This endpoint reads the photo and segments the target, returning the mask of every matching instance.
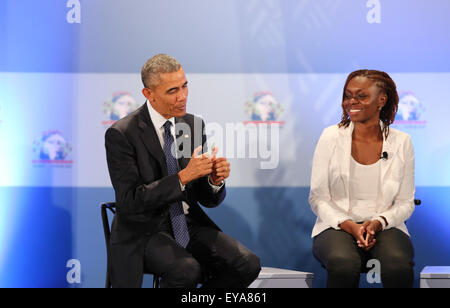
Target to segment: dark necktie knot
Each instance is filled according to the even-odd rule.
[[[170,133],[170,129],[172,125],[172,122],[170,121],[166,121],[163,126],[165,130],[165,133]]]

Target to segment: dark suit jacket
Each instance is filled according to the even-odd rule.
[[[110,262],[111,279],[113,287],[138,287],[142,286],[145,246],[149,237],[160,230],[169,217],[169,206],[176,201],[186,201],[189,205],[189,214],[200,224],[207,225],[220,230],[218,226],[205,214],[198,203],[210,208],[218,206],[224,200],[226,192],[224,186],[218,193],[214,193],[205,176],[187,184],[184,191],[181,190],[178,174],[168,176],[164,153],[149,114],[148,108],[146,104],[128,116],[118,121],[106,131],[105,142],[109,172],[113,186],[115,190],[117,211],[112,224]],[[187,113],[184,117],[175,119],[175,123],[186,123],[191,130],[191,134],[182,134],[189,135],[186,141],[190,146],[189,154],[202,143],[205,151],[206,139],[203,120]],[[180,170],[186,168],[190,157],[178,159]],[[196,126],[199,136],[194,136]]]

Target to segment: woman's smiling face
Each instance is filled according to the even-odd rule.
[[[375,82],[368,78],[361,76],[356,76],[350,80],[345,90],[342,106],[345,111],[349,116],[352,122],[360,122],[364,123],[374,121],[379,121],[381,109],[387,101],[387,97],[384,93],[381,88],[377,86]]]

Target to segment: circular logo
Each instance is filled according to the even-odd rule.
[[[124,91],[120,91],[113,94],[112,98],[106,101],[103,106],[103,111],[105,115],[105,120],[103,121],[103,125],[111,125],[118,120],[123,118],[131,113],[137,109],[138,105],[132,95],[128,92]]]
[[[425,109],[424,107],[414,94],[414,93],[410,91],[407,91],[399,93],[399,102],[397,114],[395,119],[401,121],[419,121]]]
[[[33,144],[33,151],[37,160],[32,162],[37,163],[52,163],[63,162],[72,163],[72,161],[67,161],[67,158],[72,151],[72,145],[66,141],[60,132],[55,130],[51,130],[43,133],[41,137],[35,140]]]
[[[252,122],[270,122],[277,121],[284,112],[284,108],[278,103],[274,97],[271,92],[259,92],[255,93],[253,99],[246,102],[245,107],[245,111],[251,118]]]

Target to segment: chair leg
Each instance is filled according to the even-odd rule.
[[[111,288],[111,285],[109,281],[107,280],[105,284],[105,288],[107,289]]]
[[[156,275],[152,275],[154,276],[153,283],[153,288],[160,288],[160,280],[159,282],[160,277]]]
[[[112,287],[110,279],[110,275],[109,270],[107,270],[106,277],[105,288],[107,288],[108,289]]]

